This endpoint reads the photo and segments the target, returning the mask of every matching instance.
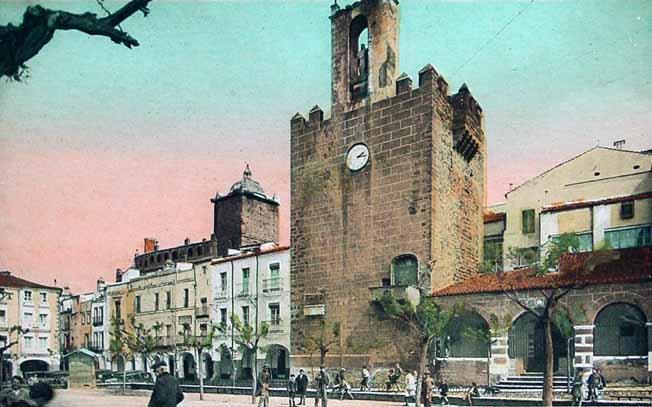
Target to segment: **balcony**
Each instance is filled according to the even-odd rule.
[[[219,300],[221,299],[225,299],[229,297],[229,291],[227,290],[223,290],[216,293],[215,299]]]
[[[270,279],[264,279],[263,282],[263,293],[276,293],[281,291],[282,290],[282,286],[281,279],[279,278],[274,278]]]
[[[209,317],[210,313],[210,307],[207,305],[202,305],[196,308],[195,309],[195,314],[196,318],[205,318]]]
[[[269,327],[269,332],[270,334],[277,333],[282,333],[284,330],[282,324],[282,319],[280,318],[274,318],[266,322],[268,323]]]
[[[156,337],[156,346],[159,347],[173,347],[175,344],[175,338],[172,336],[167,335],[169,336],[162,336]]]
[[[251,295],[251,291],[250,284],[241,284],[237,286],[236,292],[236,296],[239,297],[246,297]]]
[[[421,299],[419,290],[413,286],[382,286],[380,287],[371,287],[370,290],[372,295],[373,301],[380,301],[384,295],[391,295],[399,302],[407,302],[416,307],[420,302]]]

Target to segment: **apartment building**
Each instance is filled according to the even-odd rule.
[[[8,271],[0,271],[0,342],[8,343],[18,341],[3,356],[2,367],[3,377],[10,377],[14,374],[23,374],[33,371],[42,371],[59,370],[60,364],[58,331],[59,327],[59,299],[62,289],[33,282],[14,276]],[[20,334],[11,328],[19,325],[25,333]]]
[[[211,261],[210,265],[212,304],[210,318],[213,323],[223,324],[230,328],[232,319],[235,315],[244,324],[260,329],[263,323],[268,324],[269,334],[261,340],[259,352],[255,356],[259,369],[266,362],[271,368],[273,378],[287,378],[289,373],[290,325],[290,247],[269,243],[231,251],[231,255]],[[218,335],[214,341],[216,378],[221,380],[246,379],[250,377],[254,362],[253,356],[236,344],[233,330],[228,330],[225,334]]]
[[[649,151],[637,152],[617,148],[595,147],[552,168],[516,187],[506,194],[506,202],[488,207],[485,215],[484,260],[491,265],[503,264],[506,270],[522,267],[537,259],[542,254],[540,248],[563,233],[576,233],[580,240],[580,251],[589,251],[605,242],[614,248],[627,248],[649,246],[652,222],[652,155]]]

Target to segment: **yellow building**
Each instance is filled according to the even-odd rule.
[[[5,344],[10,342],[17,341],[3,356],[3,371],[4,377],[9,377],[13,374],[23,374],[33,371],[42,371],[59,370],[60,366],[59,341],[58,335],[59,325],[59,314],[58,303],[61,289],[32,282],[14,276],[8,271],[0,271],[0,334],[4,339]],[[20,335],[11,328],[17,326],[27,331]]]
[[[652,154],[615,148],[595,147],[552,168],[516,187],[506,194],[506,202],[489,207],[485,219],[485,260],[494,265],[501,262],[496,260],[497,252],[507,270],[523,266],[539,257],[541,248],[548,241],[563,233],[576,233],[580,239],[580,250],[588,251],[607,241],[613,248],[625,248],[651,245],[650,234],[652,223]],[[508,255],[511,247],[513,254]]]
[[[126,361],[120,356],[113,357],[109,356],[107,360],[113,360],[112,368],[116,370],[129,369],[147,370],[155,360],[164,360],[170,367],[171,372],[176,372],[181,379],[195,380],[197,373],[196,352],[184,346],[184,332],[194,336],[200,336],[207,333],[209,325],[210,274],[207,269],[209,262],[193,264],[187,263],[173,263],[169,261],[163,269],[141,276],[134,272],[128,276],[123,275],[123,282],[107,285],[107,295],[109,322],[109,332],[115,319],[121,320],[124,328],[128,332],[147,333],[156,338],[157,347],[152,355],[136,355],[130,360]],[[210,353],[205,353],[204,358],[203,378],[210,378],[213,374],[213,362]]]

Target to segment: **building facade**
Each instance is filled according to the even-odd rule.
[[[261,348],[255,356],[259,369],[265,363],[270,365],[273,379],[285,379],[289,378],[290,364],[289,352],[290,346],[290,248],[270,243],[229,256],[212,260],[210,268],[211,276],[212,304],[210,316],[211,322],[231,327],[230,322],[235,315],[244,325],[261,328],[264,322],[269,328],[269,334],[260,341]],[[216,375],[220,380],[250,379],[254,361],[253,356],[237,345],[234,338],[234,332],[228,329],[225,333],[219,335],[215,338],[213,347],[216,351]]]
[[[650,245],[650,228],[652,224],[652,212],[650,208],[650,195],[652,191],[652,155],[647,151],[641,152],[602,147],[595,147],[552,168],[506,193],[506,202],[488,207],[485,217],[485,249],[485,261],[501,257],[506,270],[522,267],[530,263],[541,255],[540,248],[560,234],[571,232],[577,234],[583,251],[591,250],[605,242],[616,248],[636,247]],[[502,256],[496,254],[502,250]]]
[[[34,371],[44,371],[59,370],[60,366],[59,341],[58,333],[59,329],[59,298],[62,290],[58,288],[28,281],[12,275],[9,271],[1,271],[0,276],[0,286],[2,293],[0,304],[0,335],[4,338],[5,344],[17,341],[2,357],[3,377],[7,378],[14,374],[19,375]],[[10,329],[15,326],[19,326],[28,332],[20,334]]]
[[[481,257],[486,145],[482,125],[482,109],[464,84],[456,94],[448,95],[448,82],[429,64],[419,72],[418,88],[413,88],[410,76],[399,74],[399,4],[393,0],[362,0],[342,9],[336,3],[331,7],[332,43],[332,96],[331,117],[325,120],[323,110],[316,105],[309,113],[307,120],[298,112],[291,120],[291,240],[292,350],[293,366],[306,366],[309,356],[305,351],[306,341],[317,331],[322,320],[339,326],[343,341],[327,357],[327,365],[360,366],[370,361],[370,350],[364,350],[359,338],[380,337],[388,338],[386,346],[373,352],[372,362],[390,364],[413,359],[408,348],[391,339],[397,334],[391,325],[376,321],[370,306],[374,293],[387,289],[403,290],[410,286],[418,286],[426,292],[452,284],[477,273]]]

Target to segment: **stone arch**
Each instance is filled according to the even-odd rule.
[[[455,317],[451,322],[444,344],[444,356],[454,357],[477,358],[485,358],[489,355],[490,328],[488,322],[478,312],[472,311],[466,311]]]
[[[606,307],[613,303],[628,303],[638,307],[646,315],[652,315],[652,301],[649,301],[649,298],[634,291],[612,293],[608,293],[601,296],[596,296],[595,300],[591,302],[587,310],[587,319],[590,321],[595,321],[596,316]]]
[[[120,355],[117,355],[115,359],[116,366],[116,370],[120,372],[123,372],[125,369],[125,365],[126,365],[124,356]]]
[[[595,356],[646,356],[648,353],[648,338],[647,317],[641,308],[628,302],[613,302],[602,308],[596,315],[594,321],[594,339],[593,350]]]
[[[50,365],[45,361],[38,359],[27,359],[20,363],[20,370],[24,377],[27,373],[31,372],[50,371]]]
[[[202,355],[202,374],[204,378],[205,379],[209,380],[213,378],[214,374],[214,368],[212,356],[209,353],[205,352]]]
[[[287,379],[289,376],[290,367],[289,362],[289,350],[285,346],[278,344],[273,344],[268,347],[266,358],[266,364],[270,366],[272,375],[272,378]]]
[[[181,362],[182,368],[180,369],[182,374],[185,381],[194,381],[196,378],[196,365],[194,357],[190,352],[183,352],[181,355]]]
[[[545,364],[545,343],[543,325],[539,319],[530,312],[525,311],[519,314],[513,321],[509,329],[508,338],[508,355],[510,359],[515,359],[518,365],[522,364],[523,371],[542,372]],[[560,331],[558,327],[553,323],[552,333],[554,348],[554,371],[559,369],[568,362],[568,358],[566,344],[566,339]]]

